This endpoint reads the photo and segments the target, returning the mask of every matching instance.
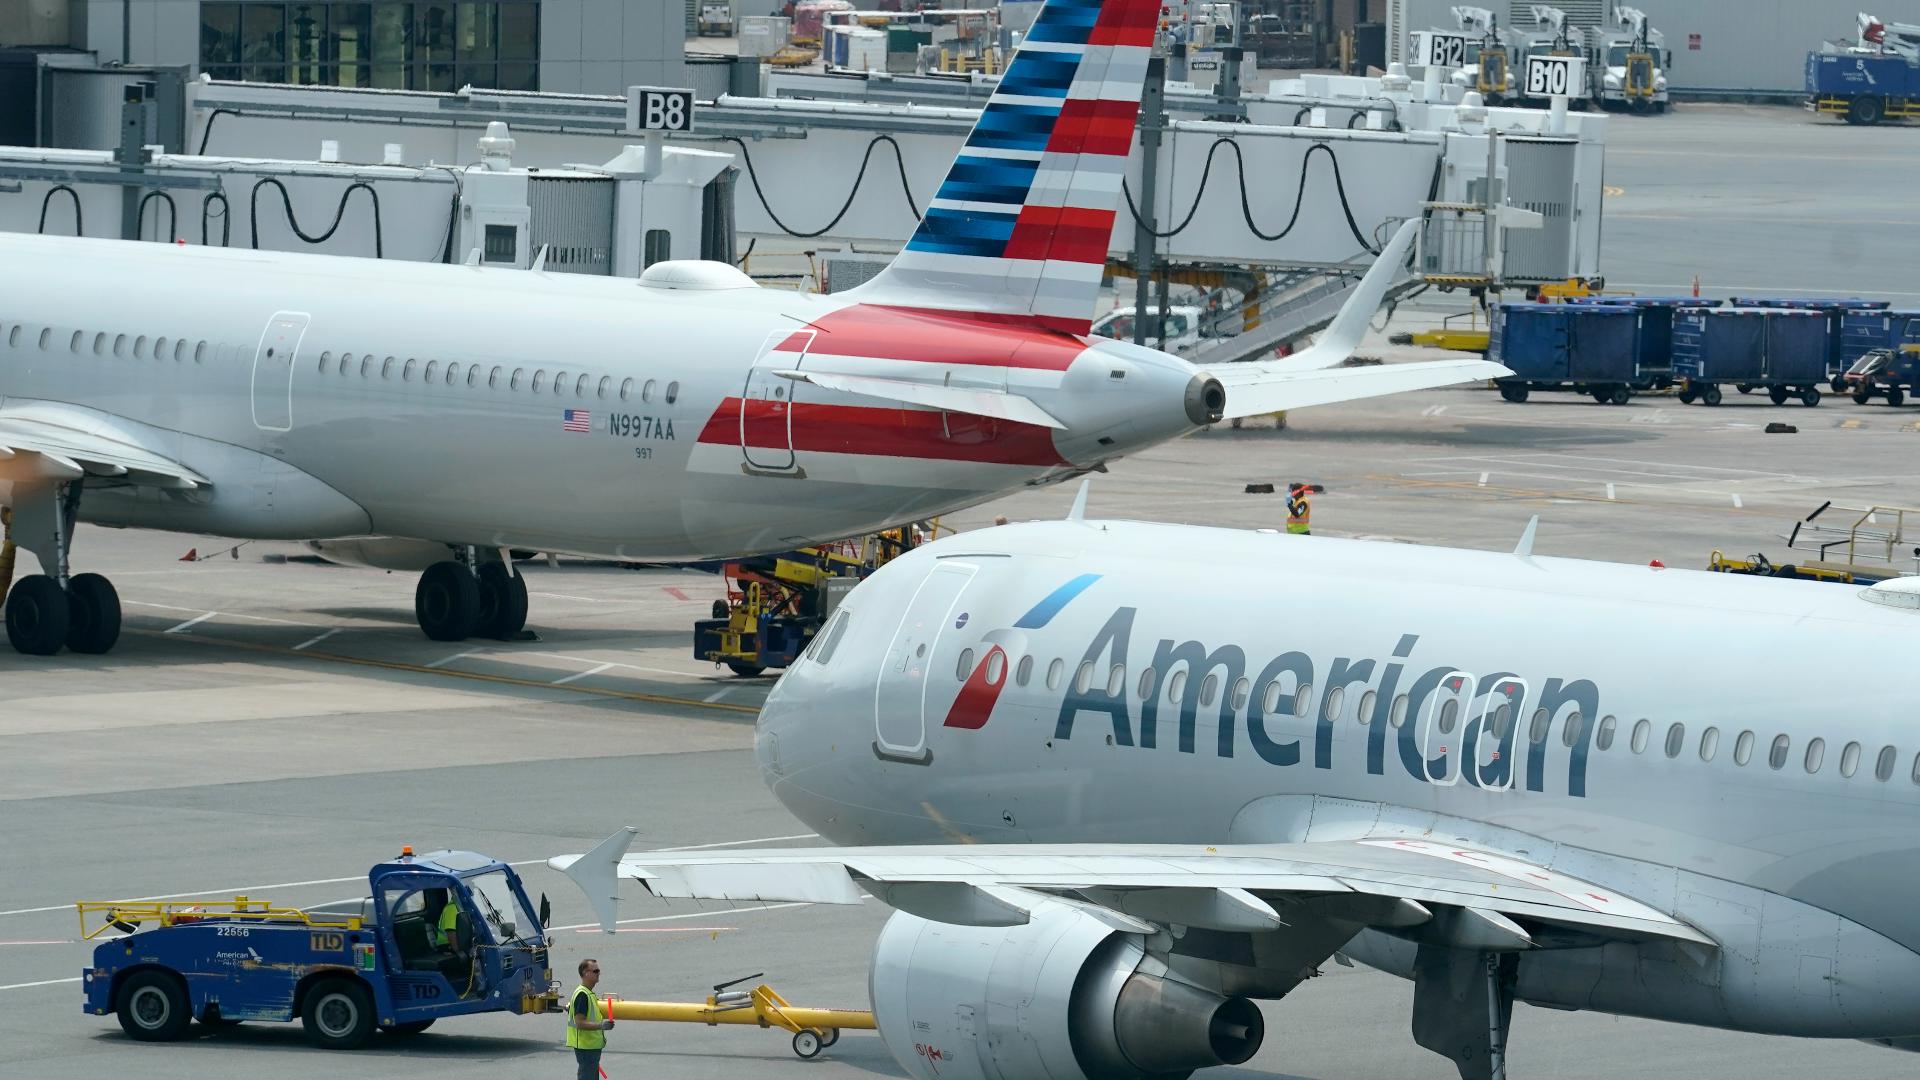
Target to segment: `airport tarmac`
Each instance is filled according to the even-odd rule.
[[[28,659],[0,652],[0,1076],[323,1079],[452,1071],[478,1079],[572,1075],[557,1018],[480,1017],[442,1023],[420,1040],[343,1056],[307,1048],[296,1025],[252,1025],[167,1046],[132,1043],[111,1018],[82,1015],[79,973],[89,958],[70,905],[80,899],[249,896],[311,907],[358,898],[368,866],[407,845],[473,848],[520,864],[531,891],[554,901],[557,975],[567,981],[583,955],[602,960],[606,989],[626,997],[697,1000],[713,983],[759,972],[796,1004],[864,1007],[868,951],[886,912],[879,908],[733,907],[629,898],[618,935],[600,936],[574,886],[542,864],[631,823],[647,847],[795,845],[811,837],[761,786],[750,754],[753,714],[772,680],[734,678],[689,656],[689,627],[722,591],[708,575],[567,563],[527,567],[537,642],[442,644],[425,640],[412,625],[413,576],[322,565],[289,544],[245,544],[230,558],[225,542],[82,528],[75,565],[113,577],[127,605],[123,642],[111,656]],[[1920,408],[1859,407],[1836,397],[1813,409],[1732,394],[1715,410],[1652,395],[1617,408],[1545,393],[1520,406],[1464,388],[1299,411],[1282,432],[1261,421],[1203,432],[1118,464],[1094,480],[1088,514],[1279,529],[1283,497],[1245,493],[1247,483],[1316,482],[1315,533],[1401,541],[1505,550],[1539,514],[1538,553],[1700,568],[1712,550],[1786,558],[1781,533],[1820,502],[1914,504]],[[1516,1012],[1510,1067],[1514,1077],[1604,1078],[1651,1073],[1705,1077],[1907,1076],[1912,1058],[1864,1044],[1773,1038],[1521,1006]],[[1327,964],[1324,977],[1267,1006],[1268,1043],[1249,1065],[1211,1076],[1445,1080],[1454,1070],[1410,1039],[1411,985],[1378,973]],[[780,1032],[626,1023],[613,1031],[605,1064],[610,1079],[902,1076],[876,1038],[853,1032],[814,1062],[797,1061]],[[1698,221],[1705,235],[1746,237],[1752,216],[1778,212],[1753,169],[1716,167],[1713,191],[1663,193],[1673,204],[1748,191],[1746,217]],[[959,529],[1065,514],[1074,488],[1034,490],[947,517]],[[1609,199],[1608,247],[1641,228],[1677,249],[1676,227],[1630,217]],[[1624,119],[1615,147],[1686,145],[1652,118]],[[1864,162],[1914,133],[1842,128]],[[1713,241],[1688,252],[1728,278],[1750,265]],[[1622,207],[1650,182],[1622,152]],[[1810,120],[1774,109],[1762,118],[1785,131]],[[1232,593],[1232,568],[1222,568],[1222,603],[1263,603]],[[1911,285],[1912,254],[1888,268]],[[1769,420],[1798,425],[1797,434],[1765,434]]]

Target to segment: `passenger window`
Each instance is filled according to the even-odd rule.
[[[1075,673],[1074,688],[1077,692],[1084,694],[1091,687],[1094,666],[1090,660],[1082,663]]]
[[[1749,730],[1741,732],[1736,741],[1734,752],[1734,761],[1737,766],[1746,766],[1750,761],[1756,740],[1753,732]]]
[[[73,353],[78,354],[82,352],[82,344],[84,335],[82,331],[75,331],[72,336],[70,344],[70,349]]]
[[[116,336],[113,343],[113,355],[117,358],[125,358],[127,354],[128,339],[126,335],[122,334]]]
[[[1443,734],[1450,734],[1453,730],[1458,716],[1458,698],[1450,698],[1442,704],[1438,715],[1437,728]],[[1536,728],[1541,730],[1544,738],[1544,728],[1542,724],[1536,723]]]
[[[1168,681],[1167,690],[1167,699],[1170,704],[1178,704],[1182,700],[1188,672],[1184,668],[1174,673]]]
[[[606,399],[611,384],[611,380],[610,376],[603,376],[599,381],[597,392],[598,399]]]
[[[1330,722],[1335,721],[1339,718],[1341,708],[1344,703],[1344,686],[1334,686],[1328,692],[1323,702],[1322,711],[1322,718]]]
[[[1846,778],[1851,778],[1857,771],[1862,748],[1858,742],[1849,742],[1843,749],[1839,767],[1841,775]]]
[[[204,341],[197,342],[194,354],[194,362],[197,364],[203,364],[206,358],[208,349],[208,343]]]
[[[381,376],[384,379],[390,379],[394,373],[396,362],[396,358],[391,356],[386,357],[382,365]]]
[[[1916,754],[1915,760],[1912,772],[1912,778],[1915,783],[1920,783],[1920,754]]]
[[[404,381],[411,382],[418,367],[418,363],[417,359],[409,358],[404,363],[402,375]]]
[[[332,360],[331,352],[323,352],[319,359],[317,369],[318,373],[323,375],[327,373],[328,367]]]
[[[1409,697],[1405,693],[1397,696],[1390,707],[1389,720],[1390,725],[1395,728],[1404,728],[1409,706]]]
[[[1377,698],[1377,693],[1369,688],[1361,697],[1356,712],[1356,721],[1362,725],[1370,725]]]
[[[372,366],[375,359],[372,355],[363,355],[360,364],[359,373],[362,378],[366,378],[371,377],[372,371]]]
[[[478,365],[470,365],[467,370],[466,381],[466,385],[470,388],[476,388],[480,369]]]
[[[1683,747],[1685,731],[1683,723],[1674,723],[1669,728],[1664,747],[1666,756],[1670,758],[1676,758]]]
[[[1141,672],[1137,688],[1138,697],[1144,701],[1151,698],[1155,684],[1156,673],[1154,668],[1148,667]]]
[[[502,368],[496,365],[491,369],[488,379],[488,387],[491,389],[497,389],[502,372]]]
[[[510,378],[509,385],[510,390],[516,391],[520,389],[524,375],[524,369],[520,368],[514,369]]]
[[[168,340],[164,337],[157,337],[154,342],[153,347],[152,358],[157,361],[166,359],[166,353]]]
[[[1263,714],[1269,716],[1278,715],[1281,705],[1281,685],[1276,678],[1267,684],[1263,693]]]
[[[439,365],[437,360],[431,360],[426,364],[423,376],[423,381],[427,383],[431,383],[435,381],[438,374]]]
[[[343,377],[348,376],[354,359],[353,354],[347,353],[341,356],[336,373]]]
[[[1250,682],[1247,678],[1243,677],[1236,681],[1233,691],[1232,707],[1236,713],[1245,708],[1250,696]]]
[[[136,359],[145,359],[148,340],[146,336],[141,335],[136,337],[134,344],[134,355]]]
[[[1311,699],[1312,683],[1302,683],[1295,692],[1292,712],[1294,716],[1304,718],[1307,714]]]
[[[567,372],[563,370],[555,373],[553,384],[553,390],[556,395],[562,393],[569,377]]]
[[[10,347],[18,348],[22,337],[22,327],[16,323],[9,332],[9,341]]]
[[[641,394],[641,400],[644,402],[650,402],[653,396],[656,384],[656,380],[649,379],[644,383]]]
[[[986,662],[986,679],[989,684],[996,685],[1001,681],[1005,668],[1005,657],[1001,651],[996,650],[989,653]]]
[[[1703,731],[1699,747],[1699,755],[1702,761],[1711,762],[1715,756],[1719,739],[1719,733],[1716,727],[1710,727]]]
[[[531,386],[531,392],[537,394],[542,391],[546,374],[543,369],[536,369]]]
[[[459,380],[460,366],[457,362],[449,362],[446,369],[445,383],[450,386],[456,384]]]
[[[186,355],[186,350],[187,342],[183,339],[175,340],[174,351],[174,360],[177,362],[184,362]]]
[[[1218,687],[1218,675],[1209,673],[1201,684],[1198,704],[1202,707],[1211,706],[1215,698]]]
[[[1771,768],[1777,770],[1781,769],[1786,762],[1790,748],[1790,738],[1782,733],[1774,739],[1771,746],[1768,761]]]
[[[1576,710],[1568,716],[1563,729],[1563,745],[1569,748],[1576,747],[1584,733],[1584,716]]]
[[[974,655],[971,649],[961,651],[958,660],[956,672],[958,680],[964,682],[972,671]]]
[[[1033,658],[1030,654],[1021,658],[1017,665],[1015,678],[1017,685],[1024,687],[1029,684],[1033,665]]]
[[[39,339],[39,348],[43,351],[49,350],[51,341],[52,332],[51,328],[46,328],[41,331]]]
[[[634,380],[630,378],[623,380],[621,385],[619,394],[620,400],[624,401],[629,400],[633,387]]]
[[[1882,748],[1876,762],[1875,773],[1876,779],[1883,782],[1889,780],[1893,772],[1897,758],[1897,752],[1895,747],[1890,745]]]
[[[679,385],[677,381],[672,381],[667,384],[664,400],[668,404],[674,404],[677,400],[679,389]]]
[[[93,345],[93,353],[97,356],[102,356],[106,355],[107,345],[107,336],[103,333],[96,333]]]
[[[1618,722],[1614,716],[1609,715],[1602,718],[1597,729],[1595,744],[1598,749],[1602,751],[1609,750],[1614,740]]]
[[[1504,741],[1512,725],[1512,710],[1510,701],[1503,700],[1488,720],[1487,725],[1494,739]]]
[[[1056,658],[1050,662],[1046,677],[1046,685],[1049,690],[1055,690],[1059,688],[1064,668],[1064,663],[1062,659]]]
[[[1630,739],[1630,748],[1635,755],[1644,752],[1649,741],[1651,725],[1647,719],[1640,719],[1635,724]]]
[[[1551,717],[1546,709],[1537,709],[1530,720],[1529,740],[1532,744],[1540,745],[1545,743],[1550,727]]]
[[[582,374],[577,377],[575,388],[575,396],[584,398],[590,378],[587,374]]]
[[[1823,763],[1824,753],[1824,738],[1814,738],[1808,743],[1804,758],[1804,767],[1806,772],[1810,774],[1817,773]]]
[[[1109,697],[1118,697],[1123,693],[1124,687],[1125,671],[1123,666],[1116,664],[1111,668],[1106,690]]]

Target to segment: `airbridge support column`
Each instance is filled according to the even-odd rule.
[[[1153,56],[1148,63],[1146,82],[1141,101],[1141,121],[1139,131],[1142,167],[1142,193],[1135,212],[1133,251],[1136,277],[1133,344],[1144,345],[1147,335],[1147,313],[1156,245],[1155,206],[1160,141],[1164,120],[1165,59]]]

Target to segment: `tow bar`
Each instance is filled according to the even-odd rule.
[[[842,1029],[874,1030],[877,1026],[871,1011],[794,1007],[764,982],[750,990],[728,989],[749,980],[761,978],[765,973],[758,973],[714,985],[712,994],[702,1003],[627,1001],[609,995],[603,999],[604,1014],[616,1020],[692,1023],[709,1025],[752,1025],[764,1028],[778,1028],[793,1033],[792,1048],[798,1057],[809,1060],[837,1042]]]

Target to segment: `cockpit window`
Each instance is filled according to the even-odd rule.
[[[808,651],[814,661],[823,665],[829,663],[845,630],[850,617],[850,610],[842,606],[836,613],[830,626],[817,637]]]

